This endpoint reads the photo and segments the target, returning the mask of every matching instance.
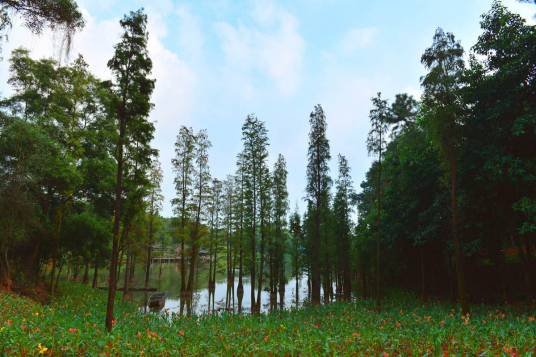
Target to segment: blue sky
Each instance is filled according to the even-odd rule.
[[[93,72],[102,79],[111,76],[105,65],[120,34],[118,20],[128,11],[144,7],[149,17],[149,51],[154,63],[154,76],[157,80],[153,101],[156,107],[151,116],[157,128],[154,144],[159,150],[164,172],[163,190],[165,197],[163,215],[173,214],[169,201],[174,196],[173,175],[170,163],[176,134],[181,125],[207,129],[213,145],[210,155],[211,170],[215,177],[222,178],[235,171],[236,154],[241,150],[241,126],[247,113],[253,113],[266,122],[271,142],[270,163],[281,153],[286,157],[289,171],[288,184],[291,208],[297,203],[303,207],[308,126],[308,117],[315,104],[322,104],[326,113],[332,154],[332,176],[337,176],[336,155],[340,152],[349,158],[356,190],[371,162],[365,146],[371,97],[380,90],[387,99],[403,91],[419,96],[419,78],[424,72],[419,60],[425,48],[430,45],[434,31],[439,26],[454,33],[467,50],[474,44],[479,33],[479,19],[491,6],[491,0],[457,0],[445,1],[411,0],[342,1],[328,0],[259,1],[203,0],[188,1],[156,0],[78,0],[86,19],[86,28],[75,36],[71,59],[79,52],[85,57]],[[9,50],[21,45],[30,49],[35,57],[56,56],[60,46],[59,36],[46,32],[39,37],[32,36],[18,22],[14,27],[4,48],[4,59],[0,64],[0,92],[6,95],[11,90],[6,86]],[[503,0],[510,9],[521,14],[533,24],[536,6]]]

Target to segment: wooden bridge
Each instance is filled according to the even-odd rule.
[[[155,263],[169,263],[180,262],[181,258],[180,256],[165,256],[161,257],[152,257],[152,262]]]
[[[151,261],[153,262],[151,263],[173,263],[182,261],[180,256],[163,256],[161,257],[152,257]],[[207,255],[199,255],[199,260],[202,261],[207,261],[211,258]],[[187,260],[188,262],[189,258],[187,255],[185,258],[186,262]]]

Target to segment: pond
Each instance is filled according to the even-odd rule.
[[[180,266],[176,263],[164,263],[162,264],[153,264],[150,274],[149,287],[155,288],[160,292],[166,292],[167,297],[162,311],[170,313],[180,313]],[[197,271],[195,283],[195,288],[192,305],[194,314],[199,315],[209,312],[208,275],[209,271],[209,267],[207,263],[200,263]],[[220,310],[225,308],[227,287],[226,277],[224,271],[218,271],[216,276],[215,293],[215,309]],[[296,279],[289,277],[285,287],[284,308],[296,308]],[[251,307],[250,290],[249,278],[244,275],[243,280],[244,294],[242,304],[242,312],[249,312]],[[299,280],[299,307],[307,297],[307,278],[304,274]],[[131,287],[142,287],[144,284],[144,272],[141,266],[137,266],[134,276],[134,280],[130,284]],[[268,312],[270,307],[269,300],[269,291],[263,290],[261,296],[261,312]],[[143,308],[147,298],[147,294],[142,292],[135,292],[133,295],[134,300],[140,304]],[[238,282],[238,272],[236,272],[236,277],[234,285],[236,293]],[[238,307],[237,299],[235,296],[234,310],[237,311]],[[123,286],[123,276],[121,276],[119,286]],[[264,289],[268,282],[268,280],[263,281]]]

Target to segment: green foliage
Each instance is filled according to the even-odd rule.
[[[387,297],[382,313],[376,312],[372,301],[364,300],[354,303],[338,303],[323,307],[281,312],[258,316],[244,315],[207,315],[191,318],[140,313],[135,306],[117,301],[117,313],[113,333],[108,334],[101,324],[105,302],[105,292],[94,290],[75,284],[61,284],[62,295],[51,304],[43,307],[26,299],[10,294],[0,294],[0,351],[9,354],[38,354],[40,349],[48,354],[82,354],[86,353],[135,354],[142,352],[158,355],[210,355],[214,354],[259,355],[303,354],[308,355],[339,354],[423,354],[436,355],[445,353],[470,355],[514,353],[523,355],[531,352],[536,340],[536,322],[530,308],[514,307],[475,306],[471,315],[463,316],[449,305],[433,302],[422,303],[413,296],[399,294]]]

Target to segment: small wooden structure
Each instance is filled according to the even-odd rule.
[[[167,294],[164,292],[158,292],[153,294],[149,297],[148,304],[149,308],[155,310],[160,310],[165,306],[166,296]]]
[[[152,292],[157,291],[157,288],[147,287],[148,288],[143,287],[139,288],[135,287],[129,287],[129,289],[128,290],[132,292]],[[109,288],[106,286],[101,286],[103,287],[98,287],[98,289],[102,290],[106,290]],[[124,289],[124,287],[118,287],[117,286],[116,291],[123,291]]]

